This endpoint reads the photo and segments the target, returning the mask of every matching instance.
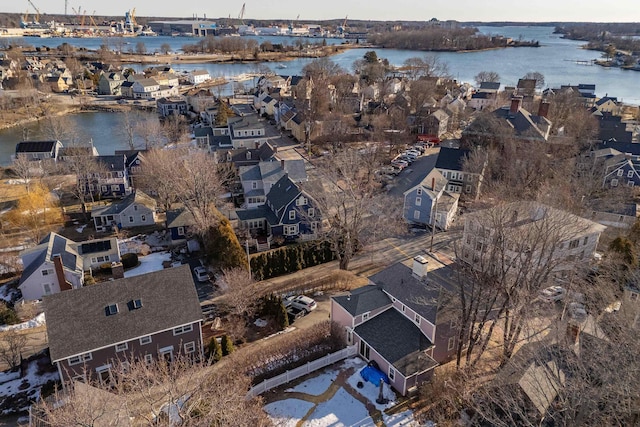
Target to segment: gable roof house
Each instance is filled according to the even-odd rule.
[[[204,82],[211,79],[211,77],[208,71],[206,70],[196,70],[189,73],[188,73],[187,77],[190,83],[196,85]]]
[[[471,152],[471,150],[458,148],[441,147],[434,168],[441,173],[443,177],[448,180],[445,191],[451,194],[463,194],[469,197],[476,198],[479,196],[483,179],[483,172],[479,173],[470,173],[463,170],[464,161]]]
[[[71,292],[60,293],[43,298],[51,360],[57,367],[64,384],[72,380],[87,381],[91,379],[105,383],[109,381],[118,361],[123,362],[130,358],[143,359],[149,362],[163,358],[171,362],[177,355],[201,359],[203,349],[201,328],[202,316],[199,302],[190,268],[185,265],[133,277],[100,283]]]
[[[119,201],[115,201],[110,204],[103,207],[93,207],[91,214],[97,232],[105,232],[114,229],[114,227],[123,228],[129,228],[143,226],[154,225],[157,219],[156,214],[157,204],[155,200],[141,191],[138,190],[133,192],[123,199]]]
[[[125,196],[131,194],[132,190],[130,183],[126,157],[123,153],[118,155],[100,156],[95,157],[96,162],[99,164],[99,168],[93,173],[88,173],[87,176],[77,176],[78,181],[85,194],[91,194],[103,198],[116,198]]]
[[[433,226],[445,231],[450,227],[456,215],[458,206],[459,194],[445,191],[448,181],[435,167],[420,183],[404,192],[403,218],[410,223]]]
[[[443,109],[439,109],[434,112],[425,118],[424,123],[425,128],[423,133],[437,136],[438,138],[448,131],[448,126],[449,116]]]
[[[24,300],[38,300],[44,296],[67,290],[81,288],[84,282],[83,262],[77,250],[74,242],[51,231],[37,246],[21,252],[21,257],[24,268],[19,284]]]
[[[98,93],[102,95],[121,95],[121,86],[124,82],[126,80],[120,72],[114,72],[110,73],[101,73],[98,84]]]
[[[541,101],[537,115],[532,114],[528,111],[522,108],[523,98],[520,96],[513,96],[509,107],[502,107],[494,111],[494,115],[500,120],[502,124],[513,129],[515,136],[519,139],[525,141],[547,141],[550,133],[552,123],[547,117],[549,104],[545,101]]]
[[[259,121],[257,115],[253,114],[253,115],[242,117],[234,117],[228,119],[229,137],[230,135],[233,148],[257,148],[267,140],[265,128],[263,123]]]
[[[183,115],[187,113],[188,109],[188,105],[186,99],[183,97],[178,96],[178,97],[165,98],[161,98],[156,101],[157,110],[159,115],[162,117],[167,117],[174,114],[179,115]]]
[[[80,242],[75,244],[76,251],[83,260],[83,271],[90,271],[101,267],[106,264],[119,263],[120,261],[120,250],[116,237],[107,237],[109,238],[96,239]]]
[[[175,244],[183,242],[193,235],[193,229],[196,224],[195,218],[191,212],[185,208],[181,208],[166,212],[166,227],[170,233],[172,243]]]
[[[454,356],[457,332],[452,325],[450,314],[443,308],[450,285],[434,273],[438,270],[444,273],[448,268],[433,260],[418,255],[410,262],[399,262],[369,277],[370,285],[353,290],[347,295],[331,297],[331,319],[346,329],[348,344],[355,345],[361,357],[368,361],[375,361],[383,373],[387,375],[391,386],[404,396],[422,383],[431,379],[435,367]]]
[[[56,161],[58,158],[59,152],[62,147],[62,142],[55,140],[50,140],[48,141],[24,141],[17,143],[15,151],[15,158],[22,157],[35,161],[40,160],[51,160]]]

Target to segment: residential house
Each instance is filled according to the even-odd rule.
[[[593,259],[599,240],[600,235],[606,227],[590,220],[535,202],[515,202],[492,208],[465,214],[464,230],[459,258],[473,267],[480,267],[490,261],[488,258],[494,256],[495,244],[504,244],[504,248],[498,248],[512,262],[518,262],[524,250],[520,245],[531,243],[515,240],[520,236],[525,236],[529,233],[543,233],[551,239],[558,240],[551,242],[555,247],[545,249],[545,253],[539,253],[539,247],[534,248],[538,256],[552,257],[554,273],[561,273],[575,269],[575,263],[587,263]],[[505,242],[500,239],[514,239]]]
[[[168,98],[176,96],[179,96],[178,85],[173,86],[161,85],[153,78],[147,78],[135,81],[132,87],[133,99],[151,99]]]
[[[633,142],[633,132],[629,128],[631,124],[622,121],[622,117],[605,112],[598,112],[594,115],[598,121],[599,129],[598,140],[603,142],[624,143],[628,144]]]
[[[84,157],[96,157],[99,155],[97,150],[94,146],[92,140],[88,144],[76,145],[69,147],[60,147],[58,154],[58,158],[61,162],[72,160],[73,158]]]
[[[169,98],[161,98],[156,101],[157,108],[158,114],[162,117],[167,117],[171,115],[182,115],[186,114],[188,110],[188,106],[186,100],[182,97],[173,97]]]
[[[159,73],[147,73],[144,75],[148,78],[152,79],[157,82],[160,86],[171,87],[179,87],[179,78],[175,73],[171,72],[161,72]]]
[[[52,92],[57,93],[61,93],[69,90],[69,86],[64,78],[59,75],[55,75],[57,76],[46,77],[45,81],[50,87]]]
[[[640,156],[636,155],[620,154],[609,158],[609,159],[604,162],[604,169],[603,188],[613,188],[621,186],[633,187],[640,184]]]
[[[293,136],[298,142],[306,142],[308,123],[301,114],[296,114],[289,122],[289,126]]]
[[[62,148],[62,142],[55,140],[50,140],[48,141],[24,141],[20,142],[16,145],[15,158],[23,157],[33,161],[46,160],[51,160],[56,161],[58,158],[60,149]]]
[[[424,124],[425,126],[424,133],[434,135],[439,138],[448,131],[448,124],[449,116],[443,109],[439,109],[426,117]]]
[[[228,118],[229,135],[231,138],[233,148],[256,148],[263,144],[267,139],[264,124],[258,119],[257,115],[253,115],[249,116]]]
[[[608,227],[620,228],[627,229],[632,227],[636,222],[640,216],[640,210],[637,203],[613,203],[600,199],[596,199],[589,202],[588,207],[591,214],[590,217],[591,220]]]
[[[109,73],[101,73],[98,84],[98,93],[102,95],[114,95],[118,96],[121,95],[121,87],[125,80],[124,76],[119,72],[113,72]]]
[[[448,181],[435,167],[420,183],[404,192],[404,199],[403,216],[405,220],[411,223],[429,226],[434,226],[443,230],[447,230],[451,225],[456,215],[458,207],[459,194],[455,193],[450,193],[445,190],[447,186]]]
[[[24,300],[39,300],[45,295],[49,295],[63,291],[80,288],[84,284],[83,261],[77,250],[74,242],[51,231],[37,246],[21,252],[21,257],[24,268],[18,285]]]
[[[166,227],[170,234],[172,244],[182,243],[192,236],[196,222],[192,213],[188,210],[184,208],[166,211]]]
[[[107,384],[112,378],[118,363],[127,363],[133,359],[151,362],[162,358],[170,362],[180,356],[201,359],[203,354],[202,331],[202,315],[195,286],[189,266],[185,265],[133,277],[100,283],[70,292],[61,293],[44,298],[44,306],[50,355],[53,364],[57,367],[64,385],[73,380],[87,382],[93,380]]]
[[[255,209],[236,210],[241,228],[250,231],[252,235],[279,236],[292,240],[297,238],[310,239],[314,238],[320,226],[321,215],[312,199],[303,191],[285,174],[274,184],[267,195],[265,204]]]
[[[144,155],[148,150],[115,150],[114,154],[118,156],[123,154],[125,157],[125,162],[128,178],[129,176],[130,185],[132,188],[136,188],[136,184],[142,175],[143,171],[144,163]]]
[[[156,214],[157,204],[155,200],[139,190],[130,194],[122,200],[115,201],[103,207],[94,207],[91,213],[96,231],[101,232],[109,231],[117,227],[118,229],[154,225],[157,219]]]
[[[514,134],[519,140],[526,141],[547,141],[550,133],[552,123],[547,117],[549,109],[549,104],[545,101],[541,101],[537,115],[531,113],[522,107],[523,98],[520,96],[514,96],[509,107],[501,107],[493,112],[495,117],[499,119],[500,123],[504,126],[513,130]]]
[[[86,271],[97,269],[106,264],[119,263],[120,261],[120,250],[116,237],[109,237],[111,238],[97,239],[85,241],[75,244],[76,251],[81,258],[83,263],[83,270]]]
[[[444,178],[447,179],[447,185],[445,191],[451,194],[464,194],[468,197],[477,198],[480,192],[483,179],[483,173],[470,173],[463,170],[464,161],[470,153],[470,150],[457,148],[441,147],[434,168],[441,173]]]
[[[500,82],[481,82],[479,87],[477,91],[479,93],[486,93],[497,94],[499,91],[501,85]]]
[[[331,320],[346,328],[348,344],[357,346],[360,356],[366,360],[376,362],[380,370],[387,375],[391,386],[402,395],[415,391],[422,383],[431,380],[434,367],[451,359],[455,355],[457,331],[455,319],[452,312],[444,308],[451,285],[441,278],[451,274],[449,268],[432,259],[416,256],[411,263],[403,262],[397,263],[370,277],[370,285],[356,289],[345,295],[331,297]]]
[[[100,156],[96,156],[97,167],[96,171],[85,176],[78,176],[77,179],[86,194],[90,194],[95,197],[104,198],[110,198],[123,197],[131,193],[133,189],[131,188],[125,154],[120,155]]]
[[[122,96],[128,98],[134,98],[133,87],[135,83],[130,81],[124,81],[120,87],[121,93]]]
[[[469,107],[475,110],[483,110],[486,108],[492,109],[495,108],[497,101],[497,96],[495,93],[483,92],[477,92],[472,95],[470,100],[468,102]]]
[[[609,113],[615,116],[621,114],[621,107],[616,97],[610,97],[606,96],[602,98],[595,102],[594,108],[598,110],[599,112],[604,113]]]
[[[195,71],[188,73],[187,77],[190,83],[194,85],[196,85],[202,83],[211,79],[211,77],[208,71],[204,70],[195,70]]]

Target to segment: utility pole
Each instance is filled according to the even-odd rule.
[[[437,211],[439,198],[439,194],[437,197],[436,195],[435,205],[432,218],[432,225],[431,223],[432,228],[432,232],[429,252],[432,253],[433,251],[434,238],[436,226],[437,216]]]

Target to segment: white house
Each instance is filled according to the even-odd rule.
[[[211,77],[208,71],[204,70],[195,70],[187,75],[187,77],[190,83],[195,84],[193,85],[199,84],[211,79]]]
[[[103,207],[93,208],[91,215],[97,232],[102,232],[110,230],[115,227],[122,228],[129,228],[155,224],[156,220],[156,210],[157,204],[155,200],[141,191],[136,191],[119,201],[116,201]]]
[[[24,267],[19,286],[24,300],[39,300],[45,295],[49,295],[66,290],[76,289],[82,287],[84,280],[83,260],[78,253],[74,242],[52,232],[47,235],[38,245],[21,253],[21,257]]]
[[[95,269],[105,264],[109,264],[115,262],[120,262],[120,252],[116,236],[111,238],[97,239],[82,242],[75,244],[76,251],[82,259],[84,272]]]

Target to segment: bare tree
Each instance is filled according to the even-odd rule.
[[[535,80],[536,84],[535,85],[536,89],[540,89],[544,87],[545,83],[545,78],[543,74],[537,71],[533,71],[535,72],[530,72],[526,73],[523,77],[523,79],[528,79]]]
[[[91,147],[81,146],[72,146],[66,148],[65,160],[59,163],[61,169],[63,173],[69,174],[75,177],[74,183],[70,188],[71,193],[78,199],[81,205],[82,213],[87,217],[87,203],[95,201],[94,196],[99,190],[99,176],[105,176],[108,171],[106,165],[97,161],[95,157],[90,152]]]
[[[497,72],[493,71],[480,71],[474,78],[475,82],[479,87],[482,82],[500,82],[500,76]]]
[[[26,347],[27,341],[27,337],[23,334],[21,334],[17,331],[12,329],[2,333],[0,337],[0,360],[4,361],[11,369],[19,365],[22,357],[22,353]]]
[[[375,168],[381,164],[382,151],[374,147],[363,154],[355,150],[345,150],[324,158],[316,163],[317,181],[307,185],[307,191],[314,199],[327,224],[323,232],[324,237],[329,241],[339,262],[340,269],[347,270],[352,257],[370,242],[380,238],[384,234],[397,234],[401,226],[401,213],[395,210],[397,204],[388,202],[386,195],[380,191],[380,185],[375,179]],[[381,221],[385,221],[385,227],[377,226]]]
[[[246,269],[238,268],[224,269],[221,286],[225,289],[225,300],[234,315],[251,317],[255,308],[255,302],[260,295],[251,276],[250,272]]]
[[[24,183],[27,193],[29,193],[31,188],[31,183],[32,179],[38,176],[37,170],[41,168],[39,166],[37,163],[30,160],[26,156],[20,155],[12,162],[11,166],[11,170],[15,173],[16,177]]]

